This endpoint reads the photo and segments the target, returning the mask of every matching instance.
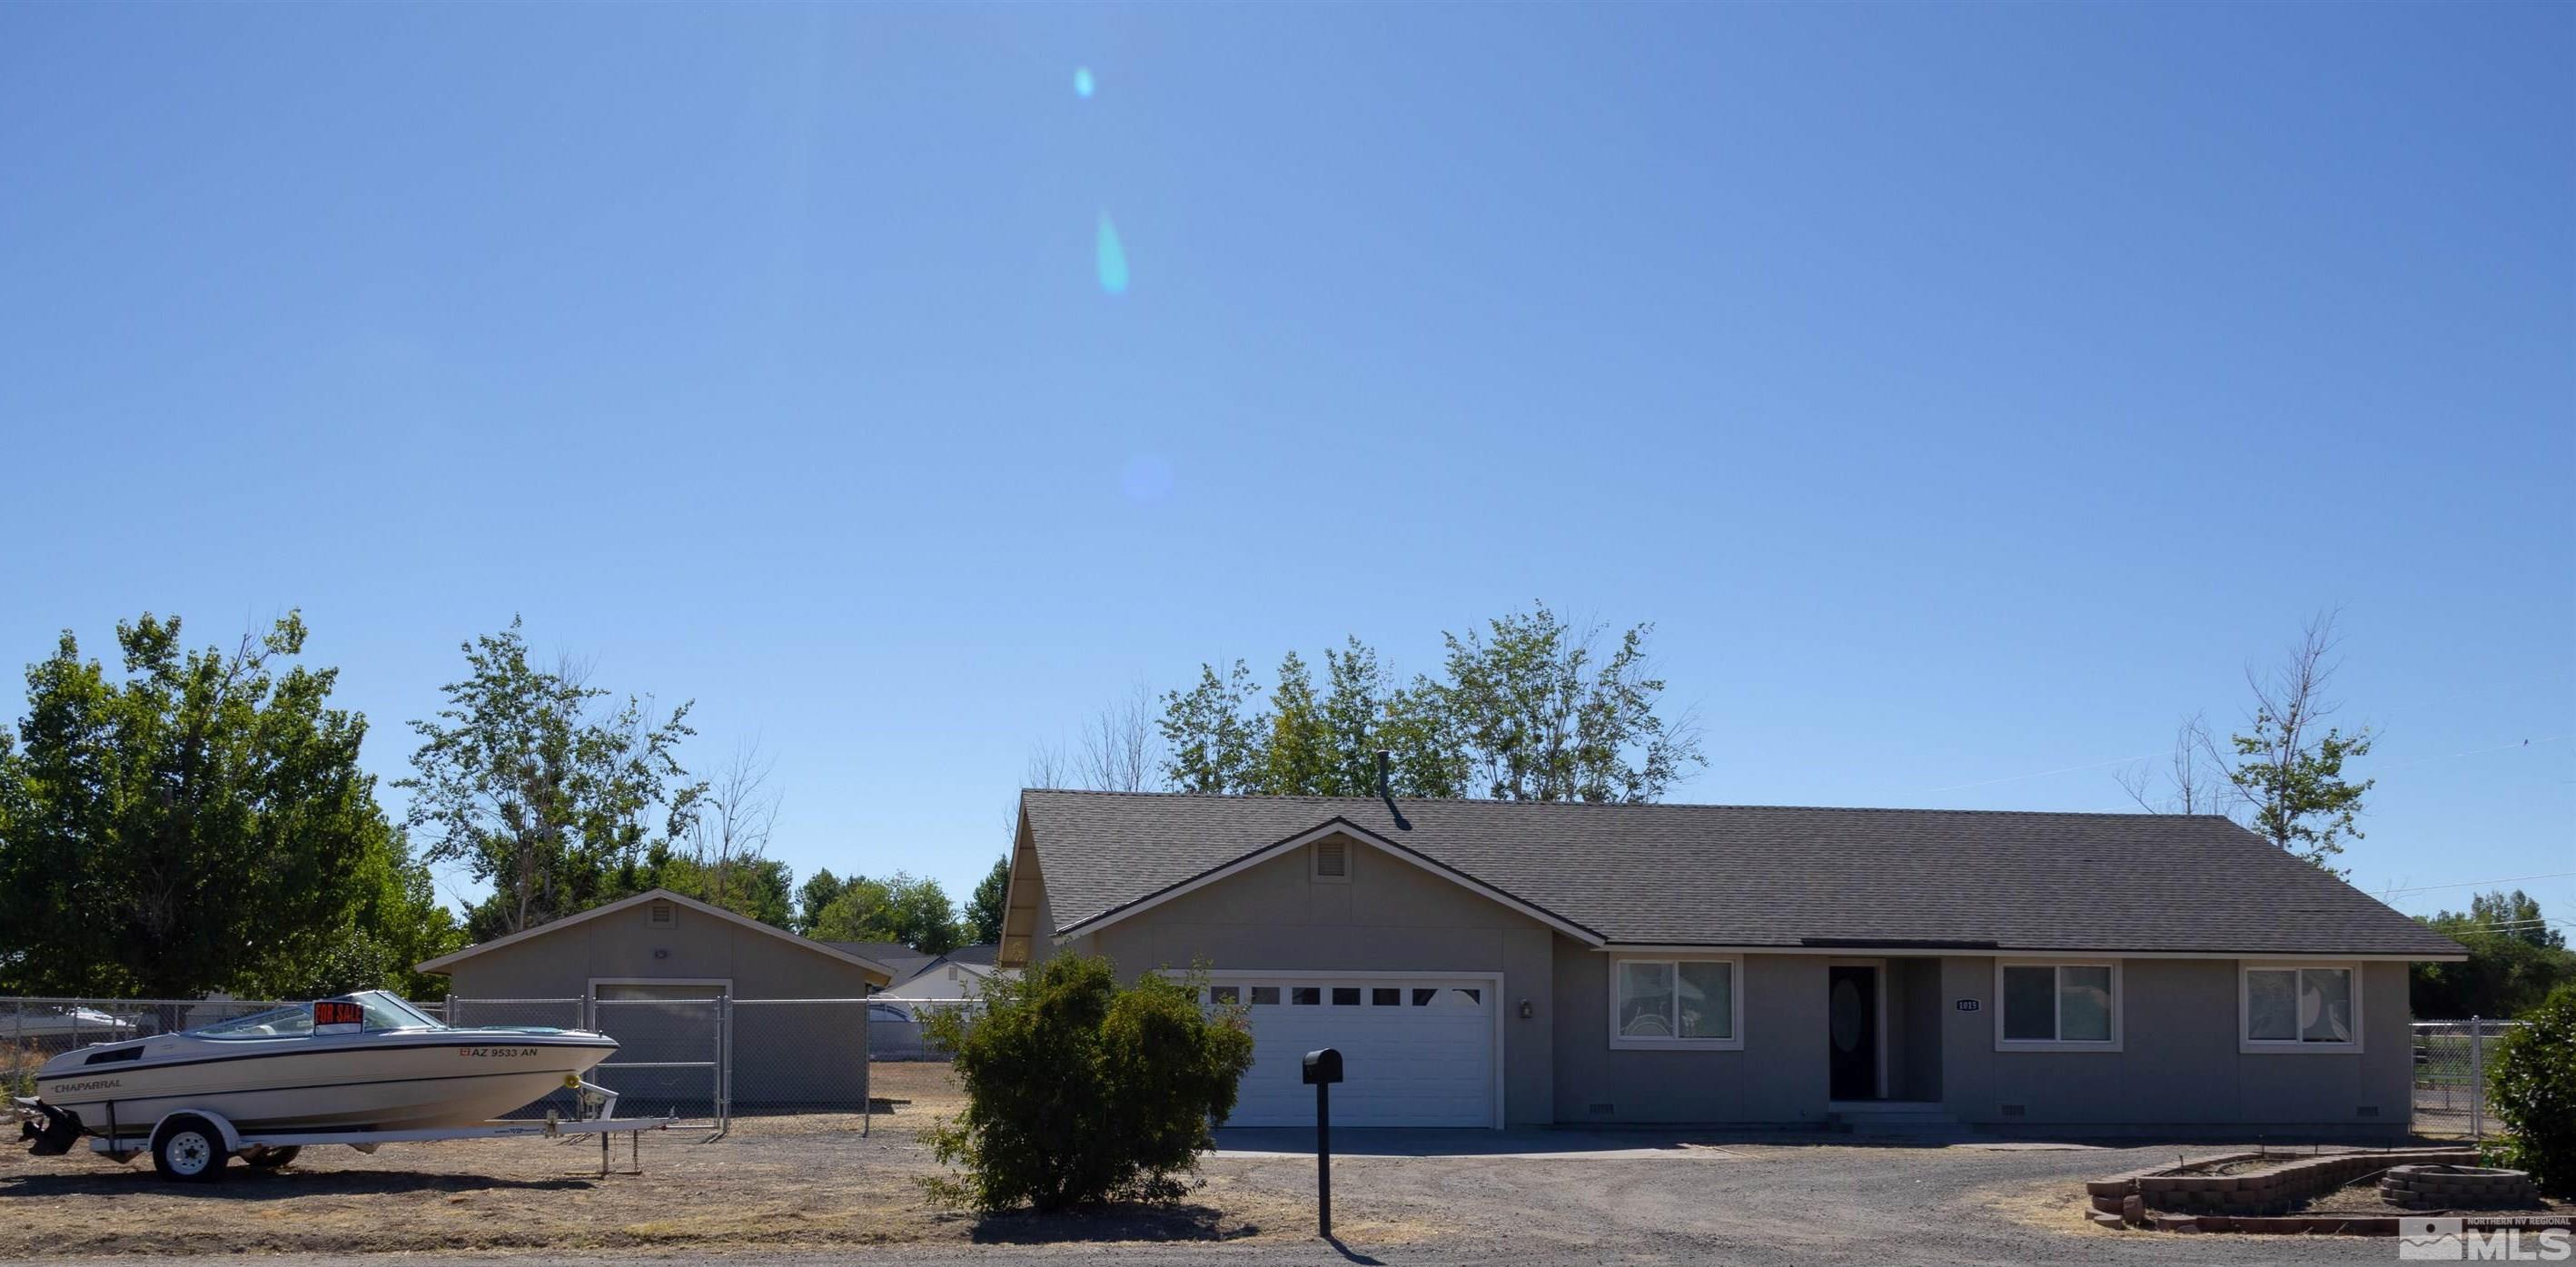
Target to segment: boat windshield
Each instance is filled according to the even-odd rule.
[[[215,1039],[244,1039],[307,1036],[313,1031],[313,1011],[308,1003],[272,1009],[198,1028],[189,1032],[199,1037]]]
[[[364,1011],[365,1030],[438,1029],[447,1027],[393,994],[378,991],[368,991],[345,997],[361,1004]]]
[[[314,1010],[312,1004],[299,1004],[276,1008],[188,1031],[196,1037],[213,1039],[253,1039],[309,1036],[314,1030]],[[357,1003],[362,1009],[365,1031],[438,1029],[446,1027],[395,996],[379,991],[365,991],[325,1001]]]

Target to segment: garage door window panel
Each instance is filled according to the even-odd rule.
[[[1254,1063],[1239,1085],[1237,1106],[1228,1123],[1240,1126],[1312,1126],[1314,1089],[1301,1083],[1301,1056],[1314,1048],[1330,1046],[1343,1050],[1348,1078],[1332,1092],[1335,1124],[1400,1127],[1491,1127],[1499,1121],[1501,1053],[1493,986],[1372,973],[1297,985],[1296,979],[1237,972],[1228,974],[1254,1006],[1247,1016],[1254,1041]],[[1260,1006],[1267,990],[1290,1006]]]

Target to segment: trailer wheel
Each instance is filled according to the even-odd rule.
[[[194,1116],[180,1116],[164,1124],[156,1134],[152,1149],[156,1171],[163,1179],[190,1182],[207,1182],[219,1178],[228,1156],[221,1133],[209,1122]]]
[[[275,1169],[287,1166],[300,1154],[300,1146],[267,1147],[245,1154],[243,1160],[250,1167],[264,1169]]]

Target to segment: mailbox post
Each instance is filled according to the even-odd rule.
[[[1303,1059],[1303,1082],[1315,1086],[1317,1097],[1318,1201],[1319,1235],[1329,1238],[1331,1234],[1329,1087],[1343,1080],[1342,1054],[1336,1049],[1326,1048],[1307,1053]]]

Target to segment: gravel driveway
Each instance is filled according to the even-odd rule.
[[[792,1240],[524,1245],[490,1259],[473,1250],[369,1257],[371,1267],[487,1262],[503,1267],[711,1257],[746,1267],[933,1262],[1227,1264],[1660,1263],[2392,1263],[2390,1240],[2159,1235],[2100,1231],[2082,1221],[2078,1181],[2212,1148],[2167,1146],[2070,1150],[1895,1146],[1642,1133],[1343,1132],[1335,1171],[1341,1245],[1312,1237],[1313,1161],[1300,1132],[1228,1132],[1202,1195],[1209,1240],[1143,1245],[1136,1237],[1171,1238],[1177,1226],[1118,1221],[959,1220],[927,1235],[898,1234],[890,1225],[825,1245]],[[819,1175],[836,1210],[869,1190],[891,1206],[910,1203],[896,1188]],[[684,1182],[661,1194],[672,1214],[728,1200],[715,1183]],[[317,1263],[329,1257],[308,1241],[286,1260]],[[395,1196],[381,1216],[402,1221],[417,1207]],[[228,1260],[278,1267],[277,1253]],[[575,1210],[557,1193],[556,1218]]]

